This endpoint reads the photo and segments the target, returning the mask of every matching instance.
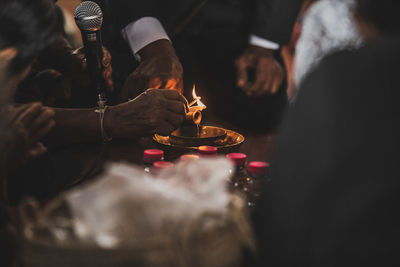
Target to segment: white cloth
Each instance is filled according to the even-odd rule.
[[[313,5],[307,13],[304,18],[301,35],[296,47],[295,76],[296,88],[300,87],[301,83],[308,74],[317,67],[321,60],[328,55],[341,50],[350,49],[354,49],[360,46],[361,42],[361,38],[357,30],[353,19],[352,8],[354,4],[354,0],[321,0]]]
[[[140,19],[129,24],[122,30],[122,34],[124,38],[128,43],[135,57],[140,61],[140,56],[137,54],[140,50],[149,44],[154,42],[158,40],[165,39],[170,40],[164,28],[161,23],[157,18],[151,17],[144,17]],[[275,50],[279,49],[279,45],[275,43],[255,35],[250,35],[249,44],[269,49]]]

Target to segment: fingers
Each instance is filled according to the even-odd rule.
[[[257,77],[256,81],[255,82],[246,93],[249,96],[260,96],[266,94],[267,90],[268,92],[269,84],[269,80],[267,80],[264,76],[262,77]]]
[[[256,71],[256,78],[255,82],[246,93],[248,96],[259,97],[268,94],[273,94],[277,93],[282,83],[284,77],[284,73],[282,68],[276,60],[272,58],[264,58],[259,60]]]
[[[109,92],[113,90],[112,71],[111,60],[112,62],[112,57],[108,50],[104,47],[102,47],[103,54],[102,63],[102,76],[104,80],[104,83]],[[83,47],[81,47],[73,52],[73,54],[75,58],[79,63],[80,61],[81,68],[83,71],[87,71],[87,65],[85,52]]]
[[[31,139],[33,143],[37,142],[37,141],[41,140],[46,136],[47,136],[50,131],[55,127],[55,121],[53,120],[51,120],[44,124],[43,124],[41,128],[36,132],[32,135]]]
[[[124,102],[134,98],[138,96],[144,92],[148,87],[147,86],[147,82],[139,76],[134,71],[128,78],[125,82],[122,88],[122,89],[118,95],[118,102]]]
[[[173,130],[177,129],[183,122],[185,118],[185,116],[184,115],[171,112],[167,112],[169,113],[166,113],[166,120],[173,126]]]
[[[23,104],[25,105],[13,106],[9,106],[8,109],[13,115],[13,121],[18,119],[21,115],[23,113],[33,104]],[[39,102],[38,104],[40,104]]]
[[[53,119],[54,115],[54,111],[48,108],[44,108],[41,104],[35,103],[28,106],[19,116],[16,120],[16,123],[20,123],[22,127],[24,127],[26,133],[29,141],[28,144],[33,144],[45,137],[55,125],[55,123]]]
[[[163,95],[164,98],[168,101],[175,101],[177,102],[173,105],[170,106],[182,106],[178,103],[183,104],[185,114],[187,111],[188,113],[188,106],[189,104],[186,98],[176,90],[166,90],[152,89],[148,89],[146,92],[154,93]]]
[[[160,78],[156,77],[155,77],[151,79],[150,78],[149,84],[149,88],[160,89],[162,85],[162,80]]]
[[[40,128],[49,123],[53,118],[55,114],[55,113],[52,109],[48,108],[45,108],[41,114],[36,118],[34,120],[30,127],[30,131],[33,133],[37,132]]]
[[[144,59],[136,69],[134,73],[137,79],[145,80],[145,86],[141,89],[148,88],[161,89],[161,88],[178,90],[179,92],[183,92],[183,69],[181,64],[175,54],[176,53],[167,53],[165,54],[157,53],[157,55]]]
[[[102,47],[103,53],[102,65],[103,67],[103,78],[108,89],[113,87],[112,74],[112,68],[111,63],[112,59],[111,55],[108,50],[104,47]]]
[[[177,80],[173,79],[169,79],[166,84],[163,88],[168,89],[175,90],[177,85]]]
[[[240,88],[244,88],[248,81],[248,75],[247,70],[249,66],[245,60],[241,58],[237,60],[235,66],[236,64],[237,78],[237,86]]]
[[[29,129],[35,118],[39,116],[43,110],[43,108],[41,104],[39,103],[36,103],[29,105],[28,108],[23,111],[17,119],[19,121],[27,128]]]
[[[177,78],[169,78],[171,77],[166,78],[162,75],[154,78],[151,78],[149,83],[148,86],[149,88],[160,89],[166,89],[175,90],[181,93],[183,92],[183,79]]]
[[[255,96],[261,96],[266,94],[270,94],[272,95],[277,93],[281,85],[284,78],[284,72],[282,68],[278,62],[274,61],[272,66],[269,70],[269,73],[267,77],[266,75],[267,81],[264,85],[264,87],[260,91],[255,93]],[[263,68],[259,69],[262,70]]]
[[[104,84],[108,90],[109,91],[113,91],[114,87],[113,88],[112,71],[113,73],[111,64],[112,58],[112,57],[108,50],[103,46],[102,49],[103,52],[102,65],[103,70],[102,73],[104,81]]]
[[[111,66],[111,62],[112,58],[111,55],[107,49],[103,46],[102,49],[103,53],[103,57],[102,64],[104,68],[107,68]]]
[[[185,105],[180,101],[175,101],[167,100],[166,105],[167,109],[175,113],[179,114],[183,116],[185,116],[187,109]]]
[[[81,47],[77,49],[72,53],[75,57],[78,62],[79,60],[82,70],[86,70],[87,69],[87,65],[85,56],[84,47]]]
[[[76,49],[73,53],[73,54],[79,61],[80,59],[82,69],[86,70],[87,69],[87,65],[85,52],[84,47],[83,47]],[[111,63],[112,57],[108,50],[104,47],[102,47],[103,58],[102,59],[102,65],[105,69],[111,66]]]
[[[155,133],[163,136],[167,136],[171,134],[176,128],[170,123],[167,121],[163,121],[165,122],[161,122],[159,126],[155,129]]]
[[[28,150],[27,155],[28,159],[36,158],[41,156],[47,153],[47,149],[41,142],[37,143]]]
[[[274,78],[269,70],[268,65],[263,64],[263,62],[260,62],[257,67],[256,72],[256,79],[254,84],[250,88],[247,93],[248,95],[253,96],[261,96],[266,94],[270,88],[272,79],[274,79]]]
[[[281,67],[279,71],[278,72],[278,73],[273,80],[270,90],[271,95],[272,94],[276,94],[278,92],[281,85],[284,79],[285,73],[284,75],[284,71]]]
[[[112,74],[112,70],[111,65],[108,67],[103,69],[102,76],[103,74],[103,78],[105,85],[108,90],[109,91],[113,91],[113,85]]]
[[[177,91],[175,90],[163,90],[159,91],[164,95],[164,97],[170,100],[177,100],[182,102],[183,103],[187,104],[187,102],[186,98]]]
[[[178,91],[179,91],[182,95],[184,90],[183,89],[184,86],[183,79],[180,79],[177,84],[175,89]],[[187,100],[186,101],[187,103]]]

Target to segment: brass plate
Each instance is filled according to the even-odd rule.
[[[223,154],[237,152],[245,140],[244,136],[236,132],[231,130],[227,130],[220,128],[219,129],[226,130],[226,137],[222,140],[217,140],[214,144],[218,149],[220,154],[221,153]],[[179,157],[179,155],[190,152],[196,152],[199,146],[185,146],[171,143],[169,136],[163,136],[156,134],[153,136],[153,140],[158,144],[158,146],[162,149],[171,155],[171,158],[175,158]],[[217,128],[219,127],[215,127],[213,128]]]
[[[178,145],[186,147],[195,147],[209,145],[213,146],[214,144],[218,144],[223,145],[226,140],[227,134],[227,130],[221,128],[208,126],[199,126],[199,136],[197,136],[197,126],[191,126],[189,127],[184,127],[180,128],[175,131],[170,135],[169,140],[171,144]]]

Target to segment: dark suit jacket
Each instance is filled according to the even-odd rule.
[[[201,17],[204,27],[215,26],[226,26],[244,23],[248,24],[249,32],[272,41],[284,44],[289,42],[295,21],[304,0],[209,0],[196,17]],[[151,16],[159,18],[163,23],[169,33],[172,33],[202,1],[202,0],[137,0],[96,0],[106,13],[110,13],[114,24],[114,32],[117,28],[118,32],[131,22],[146,16]]]
[[[264,193],[255,219],[263,266],[400,266],[398,254],[400,247],[400,91],[398,79],[400,68],[399,40],[390,40],[385,42],[367,45],[358,51],[340,53],[326,59],[315,72],[308,77],[301,88],[294,107],[288,114],[280,135],[280,139],[271,175],[273,180],[272,184]]]
[[[121,30],[129,24],[143,17],[150,16],[158,18],[162,23],[173,40],[175,47],[178,51],[178,56],[182,59],[182,51],[188,50],[185,46],[194,46],[188,40],[194,41],[195,50],[207,51],[212,50],[220,51],[228,49],[227,54],[231,54],[235,57],[247,46],[249,34],[254,34],[278,42],[288,42],[292,32],[293,26],[303,0],[209,0],[179,34],[174,33],[203,0],[98,0],[94,0],[102,7],[104,15],[103,36],[104,44],[111,52],[113,59],[113,72],[114,84],[117,89],[121,88],[126,78],[134,69],[137,65],[128,45],[122,37]]]
[[[299,14],[302,4],[306,1],[302,0],[258,0],[256,9],[258,14],[255,18],[253,33],[268,40],[284,45],[289,43],[293,30],[295,22]]]

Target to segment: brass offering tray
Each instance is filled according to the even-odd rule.
[[[188,129],[180,129],[176,131],[169,136],[163,136],[156,134],[152,138],[162,150],[163,149],[171,161],[172,160],[177,158],[183,154],[192,152],[196,152],[199,146],[208,145],[214,146],[218,148],[219,153],[224,154],[237,152],[245,140],[244,136],[234,131],[212,126],[200,126],[199,135],[193,134],[192,129],[189,128],[190,133],[186,132]]]
[[[180,128],[175,131],[169,136],[169,140],[172,144],[177,145],[186,146],[184,147],[191,146],[197,147],[200,146],[207,146],[205,145],[214,146],[216,143],[221,145],[224,143],[227,136],[227,131],[224,129],[216,127],[202,126],[198,126],[194,125],[192,126],[184,126]]]

